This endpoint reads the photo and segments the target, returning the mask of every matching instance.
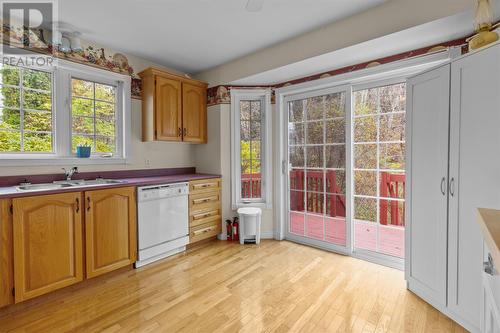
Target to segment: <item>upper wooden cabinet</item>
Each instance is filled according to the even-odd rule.
[[[25,300],[71,285],[83,280],[83,254],[82,211],[81,192],[69,193],[13,199],[13,208],[14,212],[13,225],[15,297],[16,303]]]
[[[86,275],[88,279],[132,264],[136,261],[137,243],[135,187],[118,188],[98,190],[85,192],[86,208],[85,220],[86,248]]]
[[[160,76],[156,78],[155,93],[155,110],[163,110],[160,112],[155,112],[155,121],[156,125],[155,134],[156,140],[177,141],[182,141],[181,131],[182,127],[182,94],[181,83],[175,80],[169,79]]]
[[[189,79],[183,76],[153,68],[149,68],[139,74],[142,80],[142,137],[143,141],[181,141],[195,143],[207,143],[207,103],[206,99],[207,89],[207,84],[200,81]]]

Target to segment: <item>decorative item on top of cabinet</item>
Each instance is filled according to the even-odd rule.
[[[189,196],[189,218],[190,240],[190,244],[216,236],[222,229],[221,194],[221,178],[207,179],[192,181],[189,184],[190,189]]]
[[[195,143],[207,143],[207,103],[206,99],[207,89],[206,83],[188,78],[184,76],[153,68],[149,68],[139,73],[143,85],[142,112],[142,141],[179,141]]]
[[[135,187],[122,187],[109,189],[89,191],[85,192],[85,223],[86,245],[86,277],[91,278],[132,264],[136,261],[137,253],[136,206]]]
[[[12,224],[11,200],[7,199],[3,200],[0,200],[0,308],[7,305],[14,303],[13,288],[14,288],[13,263]]]
[[[37,196],[13,199],[13,227],[14,263],[15,299],[16,303],[71,285],[83,280],[83,245],[82,222],[82,201],[80,192]]]

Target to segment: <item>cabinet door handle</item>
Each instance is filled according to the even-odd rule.
[[[87,211],[90,211],[91,205],[91,201],[90,197],[87,197]]]
[[[184,128],[183,131],[183,136],[187,136],[187,128]]]
[[[79,198],[76,198],[76,213],[79,213],[80,209],[80,207]]]
[[[182,130],[179,126],[178,131],[178,135],[179,137],[182,136]]]
[[[441,181],[441,193],[444,195],[446,195],[445,182],[445,181],[446,180],[444,176]]]
[[[455,193],[455,181],[453,176],[450,181],[449,190],[450,195],[453,197]]]

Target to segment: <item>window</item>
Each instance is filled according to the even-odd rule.
[[[232,131],[232,173],[234,181],[232,194],[233,208],[248,205],[265,205],[270,203],[269,181],[270,171],[270,144],[268,137],[270,123],[269,118],[266,114],[270,107],[270,92],[266,90],[233,90],[231,91],[232,101],[232,118],[233,122]]]
[[[398,257],[404,257],[404,238],[405,152],[405,113],[406,91],[405,83],[391,85],[355,91],[353,95],[354,105],[353,137],[354,175],[354,202],[355,248],[374,251]]]
[[[0,165],[25,165],[27,161],[32,160],[39,164],[56,164],[62,161],[78,164],[109,163],[126,162],[130,132],[130,77],[86,66],[58,60],[57,66],[49,68],[41,68],[0,65]],[[90,159],[76,159],[75,154],[77,145],[90,146],[92,154]]]
[[[52,73],[43,71],[16,67],[7,65],[0,65],[0,151],[10,153],[53,153],[53,120],[52,113],[53,109],[52,96]]]
[[[84,80],[73,78],[71,80],[72,94],[71,98],[72,130],[72,151],[75,152],[77,145],[82,145],[91,146],[93,151],[97,153],[115,153],[115,141],[116,137],[115,124],[116,88],[112,86]]]

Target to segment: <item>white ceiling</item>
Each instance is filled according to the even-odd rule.
[[[84,34],[81,38],[185,72],[194,73],[205,70],[298,35],[380,4],[386,0],[265,0],[262,11],[256,13],[245,11],[247,0],[67,0],[59,1],[59,21],[70,24]]]
[[[473,21],[472,12],[464,12],[385,36],[329,53],[314,57],[234,81],[229,84],[236,85],[270,85],[284,82],[352,65],[369,61],[428,46],[463,37],[472,33]]]

